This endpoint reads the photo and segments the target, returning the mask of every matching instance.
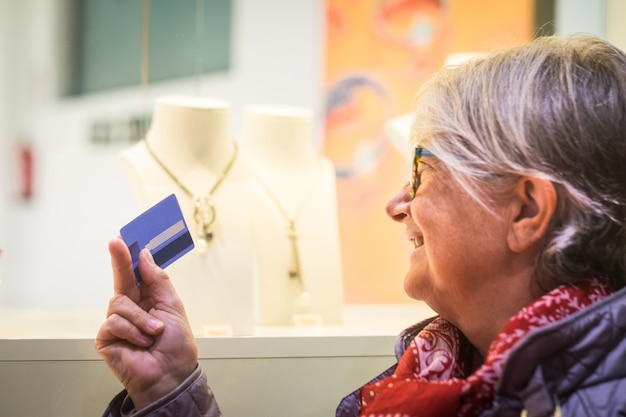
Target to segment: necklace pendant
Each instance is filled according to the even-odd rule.
[[[194,197],[194,219],[196,223],[198,240],[198,250],[201,254],[206,252],[208,246],[213,239],[214,235],[211,229],[211,227],[215,220],[216,214],[214,205],[209,195],[198,195]]]
[[[210,243],[213,239],[214,238],[214,234],[212,230],[211,229],[211,225],[209,224],[202,224],[199,228],[198,233],[199,239],[204,241],[206,244]]]
[[[208,245],[207,241],[201,238],[197,240],[196,246],[195,246],[198,252],[198,253],[202,254],[206,253]]]
[[[148,138],[144,138],[143,142],[146,149],[151,156],[160,167],[171,179],[174,183],[192,199],[194,211],[193,216],[196,223],[197,231],[197,236],[196,246],[199,252],[205,252],[209,242],[213,239],[213,233],[210,229],[211,225],[215,222],[216,212],[212,199],[213,195],[223,182],[233,166],[238,154],[238,147],[236,142],[233,142],[233,154],[226,166],[208,192],[201,194],[193,194],[167,167],[157,156],[153,151],[147,139]]]
[[[303,290],[299,295],[298,304],[303,307],[308,307],[310,304],[310,298],[309,293]]]
[[[200,235],[200,240],[203,241],[206,246],[207,246],[212,242],[214,235],[210,230],[205,229]]]
[[[290,279],[295,280],[301,280],[301,272],[299,255],[297,242],[298,238],[297,233],[295,229],[295,221],[290,220],[287,235],[291,242],[292,256],[291,266],[288,269],[288,275]]]
[[[209,225],[204,225],[198,229],[198,237],[196,245],[199,253],[202,254],[206,253],[209,245],[212,241],[215,234],[209,229]]]

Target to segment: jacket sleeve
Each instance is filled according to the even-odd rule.
[[[140,410],[134,410],[134,405],[125,390],[119,393],[111,402],[105,411],[102,417],[176,417],[180,416],[191,417],[222,417],[218,404],[207,382],[206,374],[199,365],[194,372],[178,387],[168,395]]]

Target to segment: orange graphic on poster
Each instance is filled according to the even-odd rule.
[[[394,147],[385,134],[385,124],[390,118],[410,112],[413,99],[420,85],[444,64],[447,55],[458,52],[477,52],[528,41],[531,37],[533,5],[531,0],[447,0],[327,0],[326,57],[326,101],[323,151],[336,165],[345,298],[346,303],[389,303],[410,301],[402,289],[402,281],[408,265],[409,244],[404,237],[403,227],[392,222],[385,214],[385,202],[408,180],[409,160]]]

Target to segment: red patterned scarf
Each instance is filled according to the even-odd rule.
[[[361,390],[361,406],[360,415],[364,417],[395,416],[409,417],[413,416],[430,417],[462,416],[467,417],[478,415],[481,411],[490,407],[493,400],[495,386],[500,376],[505,355],[530,331],[569,316],[609,295],[611,290],[605,281],[595,279],[571,285],[563,285],[540,298],[518,312],[505,326],[492,343],[482,366],[466,378],[468,361],[462,350],[460,331],[444,319],[437,318],[422,330],[410,344],[399,363],[394,374],[377,382],[364,386]]]

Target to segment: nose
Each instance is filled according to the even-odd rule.
[[[395,195],[390,198],[386,205],[386,212],[391,219],[398,222],[402,222],[409,217],[409,209],[411,200],[409,192],[410,185],[408,181]]]

